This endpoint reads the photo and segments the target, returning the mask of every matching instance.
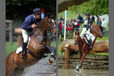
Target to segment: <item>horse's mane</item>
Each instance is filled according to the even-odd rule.
[[[102,33],[103,33],[103,27],[98,25],[94,25],[94,24],[91,26],[95,27],[99,27]]]
[[[33,29],[33,30],[30,35],[30,36],[34,35],[36,30],[38,30],[38,28],[42,28],[40,29],[45,30],[44,27],[43,22],[44,24],[45,20],[47,20],[48,17],[46,17],[43,19],[38,23],[36,23],[37,27]]]

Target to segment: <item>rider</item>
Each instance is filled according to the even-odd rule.
[[[83,37],[84,37],[84,33],[85,35],[87,31],[88,33],[88,29],[90,33],[90,29],[89,29],[92,23],[92,20],[90,18],[90,13],[88,11],[86,14],[86,19],[84,21],[84,26],[80,36]],[[90,39],[88,41],[87,39],[89,46],[90,51],[92,48],[92,40]]]
[[[33,14],[28,15],[25,19],[22,25],[22,35],[23,39],[22,52],[22,56],[23,60],[26,54],[26,49],[29,38],[29,36],[32,31],[36,26],[36,22],[37,23],[41,21],[41,16],[40,18],[41,14],[41,9],[40,8],[37,8],[33,9]]]

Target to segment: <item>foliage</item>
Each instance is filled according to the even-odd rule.
[[[99,15],[108,14],[109,9],[108,6],[109,3],[108,0],[90,0],[90,1],[82,3],[83,4],[78,5],[74,5],[68,8],[68,17],[71,18],[72,17],[76,17],[79,13],[82,14],[86,14],[84,13],[89,12],[93,15]],[[63,16],[64,15],[64,11],[60,12],[59,11],[59,16],[62,15]]]

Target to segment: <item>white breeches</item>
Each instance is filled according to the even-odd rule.
[[[90,40],[91,38],[92,42],[93,42],[95,38],[95,37],[90,31],[90,29],[87,30],[87,32],[86,32],[86,28],[83,28],[83,29],[80,35],[82,39],[83,38],[85,33],[88,40]]]
[[[22,28],[22,33],[23,41],[24,43],[28,43],[29,37],[29,35],[27,31],[23,29]]]
[[[81,38],[83,38],[86,31],[86,30],[85,26],[82,30],[81,35],[80,33]]]

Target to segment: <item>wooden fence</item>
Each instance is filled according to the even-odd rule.
[[[6,20],[6,31],[10,32],[9,33],[9,37],[10,45],[12,45],[13,41],[12,30],[12,26],[13,20]]]

